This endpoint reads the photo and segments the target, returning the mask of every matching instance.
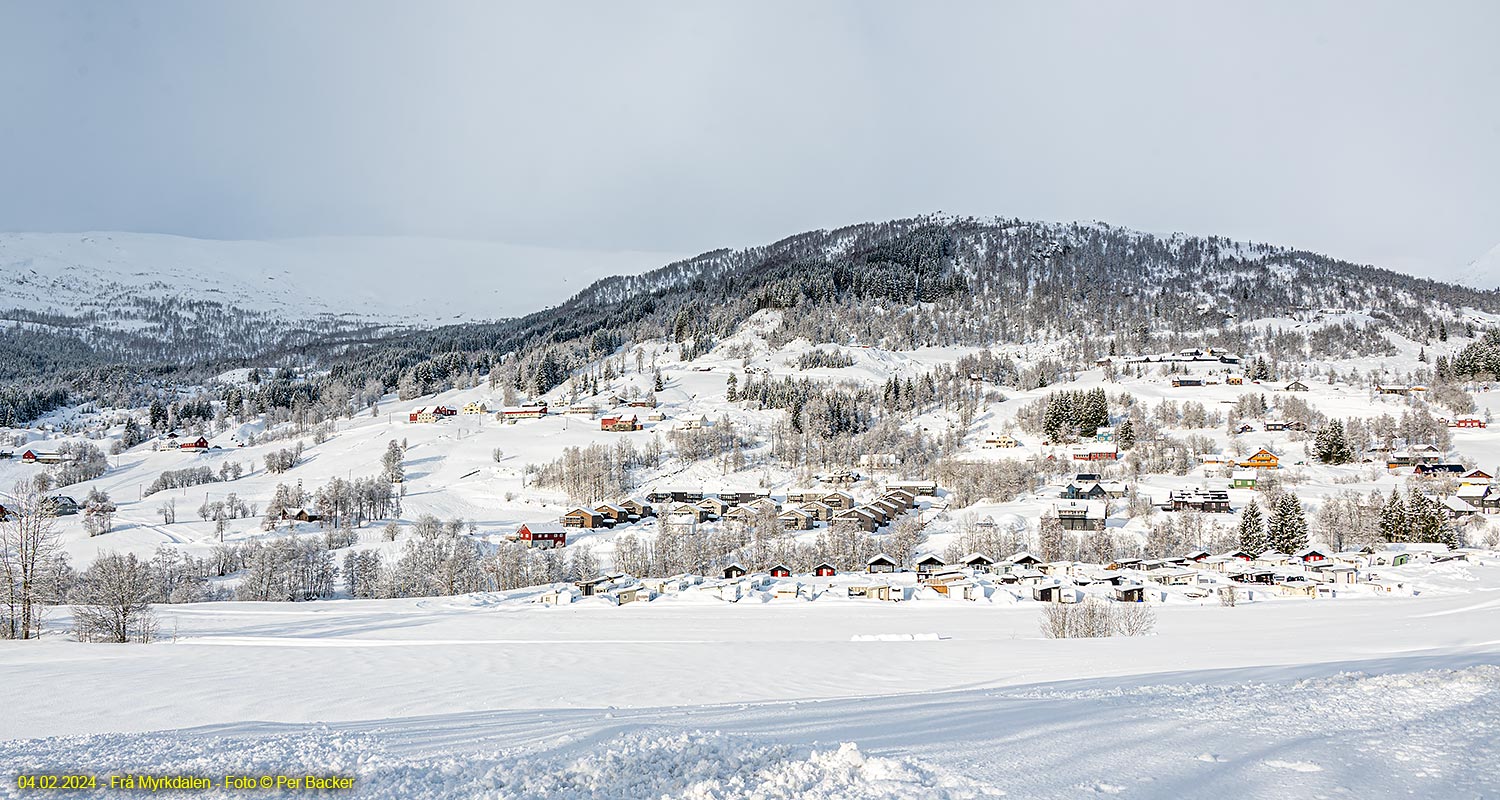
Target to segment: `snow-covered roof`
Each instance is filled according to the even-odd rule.
[[[1475,507],[1460,497],[1451,496],[1444,499],[1442,503],[1447,510],[1457,512],[1474,512],[1478,510]]]

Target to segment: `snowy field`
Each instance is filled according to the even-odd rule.
[[[214,603],[162,609],[168,641],[146,647],[78,644],[58,637],[24,647],[0,647],[0,681],[9,697],[0,725],[0,755],[13,772],[71,770],[209,774],[280,771],[356,775],[358,797],[794,798],[1011,797],[1494,797],[1500,791],[1500,570],[1500,562],[1452,567],[1446,576],[1415,575],[1470,588],[1403,598],[1161,606],[1156,636],[1050,641],[1038,636],[1038,604],[831,602],[710,603],[671,598],[619,607],[592,600],[553,609],[497,593],[438,599],[277,604]],[[936,641],[867,641],[884,634],[937,634]]]

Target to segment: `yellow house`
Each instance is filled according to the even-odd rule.
[[[1239,466],[1244,468],[1255,469],[1277,469],[1279,466],[1279,458],[1268,450],[1262,448],[1252,455],[1247,460],[1240,462]]]
[[[479,415],[489,413],[486,404],[481,401],[474,401],[462,406],[461,413],[467,415]]]

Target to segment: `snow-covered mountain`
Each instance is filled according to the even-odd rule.
[[[1493,248],[1468,264],[1462,274],[1456,277],[1456,282],[1476,288],[1485,289],[1493,289],[1500,288],[1500,243]]]
[[[561,302],[602,277],[640,272],[675,260],[675,254],[548,249],[493,242],[407,237],[329,237],[259,241],[221,241],[142,233],[94,232],[86,233],[0,233],[0,310],[22,309],[66,315],[100,315],[128,328],[141,300],[197,299],[296,321],[330,315],[356,320],[418,325],[505,318],[519,315]]]

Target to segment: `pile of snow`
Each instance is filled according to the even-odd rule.
[[[0,742],[0,758],[20,773],[203,775],[218,781],[225,775],[353,776],[357,782],[349,797],[413,800],[480,797],[515,798],[567,797],[576,800],[632,800],[657,797],[710,800],[894,800],[918,795],[936,800],[957,800],[982,796],[969,782],[907,759],[867,757],[852,743],[826,748],[800,748],[714,733],[630,734],[591,744],[576,753],[539,757],[510,750],[461,756],[416,757],[388,751],[383,740],[372,735],[336,732],[320,726],[303,732],[236,739],[176,733],[71,737],[30,743]],[[217,786],[199,797],[230,797],[244,794]],[[18,797],[17,790],[7,785],[7,797]]]

